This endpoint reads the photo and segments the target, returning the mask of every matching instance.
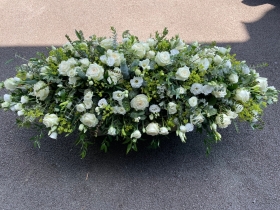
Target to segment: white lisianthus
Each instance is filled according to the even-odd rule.
[[[4,108],[8,108],[10,105],[10,103],[8,102],[3,102],[2,104],[1,102],[1,107]]]
[[[58,125],[59,123],[59,119],[57,115],[55,114],[46,114],[43,119],[43,123],[47,128]]]
[[[176,73],[175,75],[177,80],[184,81],[185,81],[189,78],[190,74],[189,67],[185,66],[180,68],[179,68]]]
[[[122,101],[124,99],[125,95],[126,94],[122,91],[114,91],[113,94],[113,99],[117,101]]]
[[[145,56],[146,52],[146,46],[142,44],[144,43],[135,43],[131,48],[134,52],[134,53],[137,57],[141,59]]]
[[[136,96],[131,100],[130,105],[132,105],[130,106],[136,110],[136,111],[140,110],[144,110],[145,108],[149,107],[149,102],[148,97],[144,94],[140,94]]]
[[[10,94],[4,94],[4,101],[7,102],[11,102],[12,100],[12,98]]]
[[[250,92],[248,90],[241,88],[239,89],[237,89],[236,92],[235,96],[235,100],[240,101],[245,103],[245,102],[249,101],[250,97]]]
[[[91,100],[93,96],[93,92],[89,89],[86,89],[84,92],[84,100]]]
[[[46,83],[42,81],[38,81],[34,86],[33,88],[34,90],[33,92],[37,99],[38,98],[40,99],[38,100],[44,101],[47,97],[50,91],[49,92],[49,88]]]
[[[126,111],[124,107],[120,106],[116,106],[115,109],[116,109],[116,113],[123,115],[127,114],[126,113]]]
[[[149,123],[146,128],[146,132],[148,135],[152,135],[153,136],[158,135],[160,131],[159,127],[157,123]]]
[[[219,128],[224,128],[229,127],[227,126],[231,124],[231,119],[228,115],[224,114],[218,114],[216,117],[216,124],[217,124]]]
[[[198,98],[194,96],[190,98],[189,97],[188,103],[189,103],[191,107],[195,107],[197,105],[198,99]]]
[[[226,96],[227,95],[227,91],[226,86],[225,88],[222,84],[221,86],[217,86],[214,90],[213,92],[212,90],[212,95],[213,95],[217,98],[222,98]]]
[[[145,69],[150,70],[150,65],[149,67],[150,60],[148,59],[146,59],[142,61],[139,61],[139,66],[141,66],[145,71]]]
[[[194,125],[192,123],[188,123],[184,126],[186,127],[186,132],[190,132],[194,130]]]
[[[235,112],[238,113],[242,112],[244,107],[242,107],[244,106],[240,104],[236,104],[235,107]]]
[[[137,139],[141,138],[141,132],[139,130],[135,130],[131,135],[130,138],[133,139]]]
[[[226,115],[230,117],[232,119],[234,119],[238,117],[238,114],[237,113],[230,110],[227,110]]]
[[[117,52],[111,50],[107,50],[106,56],[107,54],[107,58],[106,62],[108,66],[120,66],[121,62],[124,58],[123,54],[121,54]]]
[[[91,109],[93,104],[93,101],[91,100],[84,100],[83,102],[85,106],[86,109]]]
[[[230,82],[234,84],[237,83],[239,78],[238,75],[233,73],[234,74],[231,74],[228,78]]]
[[[85,125],[89,127],[94,127],[98,124],[98,120],[94,114],[88,113],[86,113],[82,115],[80,119],[81,122]]]
[[[202,93],[205,95],[207,95],[211,93],[212,93],[212,92],[214,89],[214,87],[210,85],[203,85],[202,89]]]
[[[56,132],[50,132],[52,133],[48,136],[53,139],[57,139],[57,137],[58,133]]]
[[[153,59],[155,56],[155,52],[153,51],[148,51],[146,57],[149,59]]]
[[[76,110],[79,112],[84,112],[86,109],[85,105],[81,103],[76,105]]]
[[[200,71],[205,71],[209,68],[210,64],[209,60],[206,58],[204,58],[200,60],[198,64],[198,67]]]
[[[77,61],[73,58],[68,59],[67,61],[63,61],[59,64],[58,71],[60,75],[67,76],[68,71],[72,68],[77,64]]]
[[[8,78],[10,79],[6,79],[4,82],[4,87],[8,90],[12,91],[16,89],[17,85],[17,84],[14,78]]]
[[[78,61],[81,63],[81,67],[88,67],[90,64],[90,60],[89,62],[88,58],[83,58]]]
[[[158,105],[154,104],[153,104],[149,107],[149,111],[152,113],[159,113],[161,109],[160,108]]]
[[[104,77],[104,68],[101,66],[95,63],[94,64],[90,64],[88,70],[87,68],[86,76],[90,77],[95,80],[99,81],[103,79]]]
[[[160,135],[168,135],[169,133],[168,128],[164,127],[160,127],[159,132]]]
[[[216,55],[213,60],[216,65],[220,65],[222,63],[223,59],[218,55]]]
[[[177,104],[173,102],[169,102],[167,106],[167,110],[169,114],[173,114],[177,113]]]
[[[100,42],[100,46],[106,49],[107,50],[113,47],[113,39],[112,38],[108,38],[106,39],[105,39]]]
[[[28,103],[29,99],[29,97],[27,96],[21,96],[21,103],[24,104]]]
[[[110,126],[109,130],[108,128],[108,133],[107,134],[112,136],[116,136],[117,135],[116,128],[115,128],[112,126]]]
[[[140,88],[142,86],[143,82],[143,78],[141,77],[134,77],[134,78],[130,80],[130,83],[133,88]]]
[[[155,58],[155,62],[160,66],[165,66],[171,64],[171,61],[169,52],[165,51],[163,52],[157,52],[157,54]]]
[[[193,125],[202,124],[200,123],[204,122],[205,119],[203,115],[201,113],[197,115],[194,115],[194,114],[190,116],[190,121]]]
[[[263,77],[259,77],[255,80],[258,82],[257,86],[259,87],[262,92],[266,92],[267,90],[268,85],[267,80],[268,79]]]
[[[104,98],[100,99],[98,102],[98,106],[102,108],[103,108],[108,105],[107,100]]]
[[[176,89],[176,93],[179,94],[185,94],[186,93],[186,89],[182,87],[180,87]]]
[[[201,94],[203,91],[203,85],[198,83],[193,83],[190,90],[192,94],[197,95]]]

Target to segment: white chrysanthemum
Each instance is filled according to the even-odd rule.
[[[149,107],[149,111],[152,113],[159,113],[161,109],[160,108],[158,105],[154,104],[153,104]]]
[[[194,85],[193,83],[190,90],[192,94],[197,95],[201,94],[203,91],[203,85],[198,83],[194,83]]]
[[[133,88],[140,88],[142,86],[143,82],[143,78],[141,77],[134,77],[134,78],[130,80],[130,83]]]
[[[107,100],[104,98],[100,99],[98,102],[98,106],[102,108],[108,105]]]

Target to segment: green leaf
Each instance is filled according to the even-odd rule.
[[[97,45],[96,48],[99,54],[104,55],[106,51],[106,49],[105,49],[99,45]]]

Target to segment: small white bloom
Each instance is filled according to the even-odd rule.
[[[218,55],[216,55],[213,60],[216,65],[218,65],[222,63],[223,59]]]
[[[77,81],[81,78],[77,77],[69,77],[68,80],[68,84],[72,85],[76,85]]]
[[[148,59],[146,59],[142,61],[139,61],[139,66],[141,66],[145,71],[145,69],[149,70],[150,69],[149,62],[150,64],[150,60]]]
[[[197,105],[198,99],[198,98],[194,96],[190,98],[189,97],[188,103],[189,103],[191,107],[195,107]]]
[[[170,52],[171,55],[173,56],[179,54],[179,50],[175,49],[172,49]]]
[[[147,43],[148,43],[150,47],[154,46],[157,42],[155,39],[151,38],[150,37],[147,41]]]
[[[175,75],[177,80],[185,81],[189,78],[190,74],[189,67],[185,66],[180,68],[179,68],[176,73]]]
[[[227,110],[226,115],[230,117],[232,119],[234,119],[238,117],[238,114],[237,113],[230,110]]]
[[[226,51],[227,53],[230,49],[229,50],[223,47],[216,47],[218,46],[214,47],[217,49],[219,53],[224,54],[222,55],[226,54]]]
[[[180,87],[176,89],[176,93],[179,94],[185,94],[186,93],[186,89],[182,87]]]
[[[58,71],[60,75],[67,76],[68,71],[73,68],[74,68],[74,67],[77,63],[77,61],[73,58],[68,59],[67,61],[63,61],[59,64]],[[42,73],[42,68],[41,71]]]
[[[131,137],[129,138],[133,139],[133,138],[137,139],[141,138],[141,132],[139,130],[135,130],[131,135]]]
[[[235,107],[235,112],[238,113],[242,112],[243,108],[243,105],[239,104],[236,104]]]
[[[201,94],[203,90],[203,85],[198,83],[193,83],[190,90],[192,94],[197,95]]]
[[[214,89],[214,87],[210,85],[203,85],[202,92],[204,95],[208,95],[208,94],[212,93],[212,92]]]
[[[186,127],[186,132],[190,132],[194,130],[194,125],[192,123],[188,123],[184,126]]]
[[[85,127],[83,124],[80,124],[78,129],[80,130],[78,131],[83,131]]]
[[[262,92],[266,92],[267,90],[268,85],[267,80],[268,79],[263,77],[259,77],[255,80],[258,82],[257,86],[259,87]]]
[[[81,67],[88,67],[90,64],[90,60],[89,62],[88,58],[83,58],[78,61],[81,63]]]
[[[245,103],[246,102],[250,99],[250,92],[248,90],[241,88],[239,89],[237,89],[236,92],[235,96],[235,100],[240,101]]]
[[[21,103],[17,103],[14,107],[16,111],[22,110],[23,108],[22,109],[22,104]]]
[[[23,116],[24,114],[24,110],[19,110],[17,113],[18,116]]]
[[[113,94],[113,99],[118,101],[122,101],[124,99],[125,95],[123,91],[114,91]]]
[[[237,83],[239,78],[238,75],[233,73],[234,74],[231,74],[228,78],[230,82],[234,84]]]
[[[46,114],[43,119],[43,123],[47,128],[58,125],[59,121],[59,119],[56,114]]]
[[[232,65],[230,60],[228,60],[224,63],[224,67],[231,68]]]
[[[91,100],[84,100],[83,102],[85,106],[86,109],[91,109],[93,104],[93,101]]]
[[[168,135],[169,133],[168,128],[164,127],[161,127],[159,131],[159,134],[162,135]]]
[[[23,104],[28,103],[29,99],[29,97],[27,96],[21,96],[21,103]]]
[[[94,127],[98,124],[98,120],[94,114],[88,113],[86,113],[82,115],[80,119],[81,122],[85,125],[89,127]]]
[[[107,50],[112,48],[113,46],[113,39],[112,38],[109,38],[105,39],[100,42],[100,46],[106,49]]]
[[[107,134],[112,136],[116,136],[117,132],[116,134],[116,128],[115,128],[112,126],[110,126],[109,130],[108,128],[108,133]]]
[[[113,57],[108,57],[106,61],[106,64],[109,66],[114,66],[115,60]]]
[[[206,58],[202,59],[201,59],[198,64],[198,67],[200,71],[205,71],[209,68],[210,64],[209,60]]]
[[[231,124],[231,119],[228,115],[224,114],[218,114],[216,117],[216,124],[217,124],[219,128],[224,128],[229,127],[227,126]]]
[[[226,90],[227,92],[226,86],[225,88],[222,84],[221,86],[217,86],[214,90],[213,92],[212,90],[212,95],[213,95],[217,98],[222,98],[226,96],[227,94]]]
[[[149,107],[149,111],[152,113],[159,113],[161,109],[160,108],[158,105],[154,104],[153,104]]]
[[[75,77],[77,74],[76,68],[81,69],[79,68],[81,67],[76,67],[74,68],[72,68],[68,70],[67,75],[69,77]]]
[[[81,103],[77,105],[76,106],[76,110],[79,112],[84,112],[86,109],[85,105]]]
[[[165,52],[157,52],[157,54],[155,58],[155,62],[160,66],[165,66],[171,64],[170,54],[168,52],[164,51]]]
[[[142,86],[143,82],[143,78],[141,77],[134,77],[134,78],[130,80],[130,83],[133,88],[140,88]]]
[[[136,111],[140,110],[144,110],[145,108],[149,107],[149,103],[148,98],[145,94],[140,94],[136,96],[131,100],[130,105],[132,105],[130,106],[136,110]]]
[[[27,72],[26,77],[26,78],[31,79],[32,79],[34,75],[33,74],[32,72]]]
[[[53,132],[48,136],[53,139],[57,139],[57,138],[58,133],[57,132]]]
[[[245,74],[249,74],[250,73],[250,69],[247,65],[243,65],[242,68],[242,73]]]
[[[4,108],[8,108],[10,105],[10,103],[8,102],[3,102],[2,104],[1,102],[1,107]],[[11,108],[12,108],[12,107],[11,106]]]
[[[84,92],[84,100],[91,100],[93,96],[93,92],[89,89],[86,89]]]
[[[194,114],[190,116],[190,121],[193,125],[202,124],[200,123],[204,122],[205,119],[203,115],[201,113],[197,115],[194,115]]]
[[[155,52],[153,51],[148,51],[146,57],[149,59],[153,59],[155,56]]]
[[[34,91],[33,92],[37,99],[38,98],[40,99],[38,100],[44,101],[47,97],[50,91],[49,90],[49,86],[48,88],[47,84],[42,81],[38,81],[34,86],[33,90],[34,88]]]
[[[177,107],[176,103],[172,102],[169,102],[167,108],[167,110],[169,114],[173,114],[177,113]]]
[[[16,80],[15,82],[14,78],[8,78],[10,79],[6,79],[4,82],[4,87],[8,90],[12,91],[16,89],[17,85]]]
[[[116,110],[118,114],[125,115],[126,113],[126,112],[125,108],[121,106],[117,106],[117,109]]]
[[[12,100],[11,101],[12,98],[10,94],[4,94],[4,101],[7,102],[11,102]]]
[[[160,130],[159,131],[159,127],[157,123],[149,123],[146,128],[146,132],[148,135],[152,135],[153,136],[158,135]]]
[[[187,131],[187,129],[185,125],[181,125],[180,127],[180,131],[184,133],[188,132]]]
[[[102,108],[103,108],[108,105],[107,100],[104,98],[100,99],[98,102],[98,106]]]
[[[134,52],[134,53],[137,57],[141,59],[145,56],[146,52],[146,46],[141,43],[135,43],[131,48]]]

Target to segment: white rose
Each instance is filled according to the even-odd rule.
[[[237,74],[231,74],[228,78],[230,82],[234,84],[237,83],[239,78]]]
[[[165,66],[171,64],[171,61],[169,52],[163,51],[165,52],[158,52],[155,58],[155,62],[160,66]]]
[[[59,119],[57,115],[55,114],[46,114],[43,119],[43,124],[48,128],[59,124]]]
[[[222,86],[218,86],[217,88],[216,86],[216,90],[212,91],[212,95],[213,95],[217,98],[222,98],[226,96],[227,94],[226,89],[227,91],[226,87]]]
[[[49,90],[49,86],[48,88],[47,84],[42,81],[40,81],[35,84],[33,90],[34,88],[34,92],[33,92],[37,99],[38,98],[42,101],[46,99],[50,91]]]
[[[216,55],[213,60],[216,65],[218,65],[222,63],[223,59],[218,55]]]
[[[195,107],[196,106],[198,101],[197,97],[194,96],[190,98],[189,99],[188,101],[191,107]]]
[[[257,86],[259,87],[262,92],[266,92],[267,90],[268,85],[267,80],[268,79],[263,77],[259,77],[255,80],[258,82]]]
[[[91,100],[93,96],[93,92],[89,89],[86,89],[84,92],[84,100]]]
[[[227,111],[226,115],[230,117],[232,119],[234,119],[238,117],[238,114],[230,110],[227,110]]]
[[[205,121],[203,120],[205,120],[203,115],[201,114],[197,114],[199,115],[192,115],[190,116],[190,120],[193,125],[196,125],[201,123]]]
[[[99,81],[103,79],[104,77],[104,68],[101,66],[95,63],[94,64],[90,64],[88,70],[87,68],[86,76],[90,77],[95,80]]]
[[[177,107],[176,103],[172,102],[169,102],[167,108],[167,110],[169,114],[173,114],[177,113]]]
[[[140,88],[142,86],[143,82],[143,78],[141,77],[134,77],[134,78],[130,80],[130,83],[133,88]]]
[[[180,68],[179,68],[176,73],[175,76],[176,74],[176,79],[182,81],[184,81],[188,79],[190,75],[189,67],[185,66]]]
[[[141,43],[136,43],[131,47],[132,51],[133,49],[135,54],[139,59],[140,57],[140,59],[144,57],[146,53],[146,47]]]
[[[160,130],[159,131],[159,127],[157,123],[149,123],[146,128],[146,132],[148,135],[152,135],[153,136],[158,135]]]
[[[89,62],[88,58],[83,58],[78,61],[81,63],[81,67],[88,67],[90,64],[90,60]]]
[[[23,104],[28,103],[29,99],[29,97],[27,96],[21,96],[21,103]]]
[[[86,110],[85,105],[81,103],[81,104],[76,105],[76,110],[79,112],[84,112]]]
[[[210,64],[209,60],[206,58],[202,59],[201,58],[198,64],[198,67],[200,71],[205,71],[209,68]]]
[[[224,114],[220,114],[216,116],[216,124],[217,124],[219,128],[224,128],[229,127],[227,126],[231,124],[231,119],[228,115]]]
[[[141,138],[141,132],[139,130],[135,130],[131,135],[132,136],[129,138],[133,139],[131,138],[137,139]]]
[[[250,92],[246,90],[241,88],[242,89],[237,89],[236,92],[235,96],[235,100],[240,101],[245,103],[246,102],[250,99]]]
[[[161,109],[160,108],[158,105],[154,104],[149,107],[149,111],[152,113],[159,113]]]
[[[69,70],[74,67],[77,63],[75,59],[73,58],[68,59],[67,61],[63,61],[59,64],[58,71],[60,75],[66,76]]]
[[[159,130],[159,134],[164,135],[168,135],[169,133],[168,129],[165,127],[161,127]]]
[[[110,126],[109,130],[108,128],[108,133],[107,134],[112,136],[116,136],[117,132],[116,134],[116,128],[115,128],[112,126]]]
[[[198,83],[193,83],[190,90],[192,94],[197,95],[201,94],[203,90],[203,85]]]
[[[85,125],[89,127],[94,127],[98,124],[98,120],[94,114],[88,113],[86,113],[82,115],[80,119],[81,122]]]
[[[113,39],[109,38],[107,39],[105,39],[100,42],[100,46],[106,49],[107,50],[113,47]]]
[[[8,108],[10,105],[10,103],[8,102],[3,102],[2,104],[1,102],[1,107],[4,108]]]
[[[4,101],[7,102],[11,102],[12,100],[12,98],[10,94],[4,94]]]
[[[136,111],[140,110],[144,110],[145,108],[149,107],[149,103],[148,98],[147,96],[143,94],[138,94],[140,95],[135,96],[131,101],[130,103],[131,107],[135,109]]]
[[[10,79],[6,79],[4,82],[4,86],[7,90],[11,90],[12,91],[16,89],[17,85],[16,80],[15,82],[14,78],[8,78]]]
[[[155,56],[155,52],[153,51],[148,51],[146,57],[149,59],[153,59]]]

